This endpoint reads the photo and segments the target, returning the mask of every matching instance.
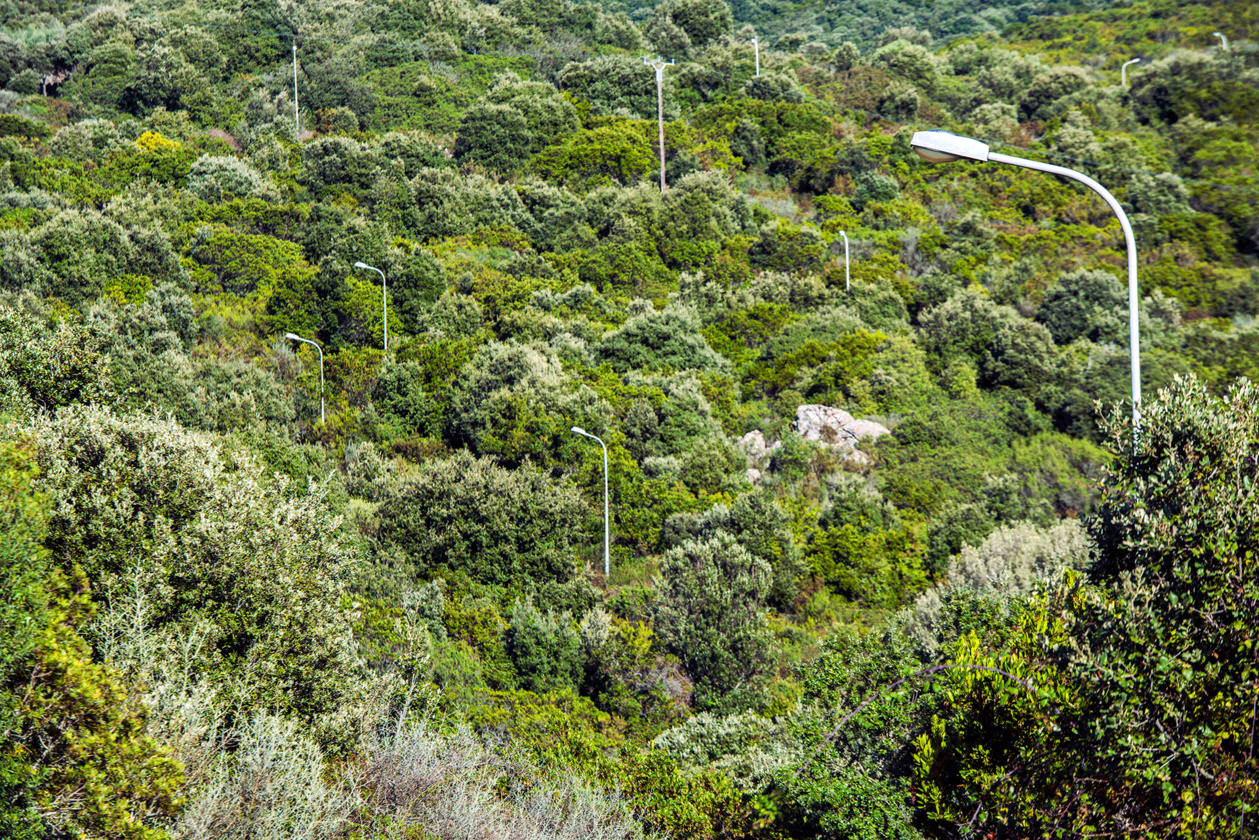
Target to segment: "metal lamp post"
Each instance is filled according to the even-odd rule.
[[[850,291],[850,279],[849,256],[849,241],[845,231],[840,230],[839,235],[843,238],[844,244],[846,291]]]
[[[382,308],[383,330],[383,350],[387,352],[388,341],[387,324],[387,311],[386,280],[385,275],[382,270],[359,261],[354,264],[356,268],[372,270],[378,273],[382,279]]]
[[[1135,434],[1139,424],[1139,404],[1141,399],[1137,274],[1137,254],[1133,233],[1125,212],[1110,192],[1095,181],[1074,170],[1036,161],[991,152],[988,145],[974,139],[939,130],[917,131],[911,141],[911,145],[919,156],[931,163],[941,163],[964,159],[982,162],[1004,163],[1058,175],[1083,183],[1101,196],[1117,216],[1124,234],[1127,251],[1130,328],[1132,411]]]
[[[609,513],[608,478],[608,459],[606,446],[600,438],[579,427],[574,426],[570,429],[574,433],[594,440],[600,444],[603,450],[604,474],[604,504],[605,534],[604,546],[605,572],[605,581],[610,572],[610,544]]]
[[[757,36],[752,36],[751,43],[753,44],[755,53],[755,76],[759,78],[759,42]]]
[[[1140,62],[1141,58],[1138,57],[1124,63],[1121,68],[1121,83],[1123,87],[1127,88],[1126,75],[1126,69],[1129,65]]]
[[[320,365],[320,383],[321,405],[321,424],[325,424],[324,391],[324,370],[322,350],[319,344],[314,341],[302,338],[291,332],[284,336],[289,340],[309,344],[315,347],[319,353]]]
[[[1217,31],[1212,33],[1213,35],[1220,38],[1222,42],[1222,50],[1227,51],[1228,49],[1228,42],[1226,36],[1221,33]]]
[[[675,65],[674,59],[666,62],[659,55],[654,61],[644,57],[643,62],[653,68],[655,72],[658,98],[658,123],[659,145],[660,175],[660,188],[663,193],[666,188],[665,163],[665,153],[663,123],[663,72],[666,67]]]

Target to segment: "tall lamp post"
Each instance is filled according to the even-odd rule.
[[[675,64],[674,59],[666,62],[659,56],[653,61],[644,57],[643,62],[653,68],[655,72],[658,98],[658,122],[659,144],[660,174],[660,187],[662,193],[666,188],[665,165],[665,153],[663,123],[663,72],[665,67]]]
[[[1124,63],[1121,68],[1121,83],[1123,87],[1127,88],[1126,75],[1126,68],[1130,65],[1141,61],[1140,56]]]
[[[1220,38],[1222,42],[1222,50],[1227,51],[1228,49],[1228,42],[1226,36],[1221,33],[1217,31],[1212,33],[1213,35]]]
[[[604,546],[605,572],[605,581],[610,572],[609,502],[608,491],[608,459],[606,446],[600,438],[579,427],[574,426],[570,429],[574,433],[594,440],[600,444],[603,450],[604,472],[604,504],[605,534]]]
[[[319,344],[314,341],[302,338],[291,332],[284,336],[289,340],[309,344],[315,347],[319,353],[320,365],[320,383],[321,405],[321,424],[325,424],[324,393],[324,370],[322,350]]]
[[[839,233],[844,242],[846,291],[850,291],[849,249],[849,241],[845,231],[841,230]]]
[[[1117,216],[1124,234],[1127,249],[1130,328],[1132,412],[1135,435],[1139,426],[1140,374],[1137,269],[1137,256],[1134,236],[1125,212],[1110,192],[1093,180],[1074,170],[1036,161],[990,152],[988,145],[974,139],[939,130],[916,131],[910,143],[917,154],[928,162],[941,163],[962,159],[1010,164],[1061,176],[1083,183],[1101,196]]]
[[[750,42],[754,45],[755,59],[755,76],[759,78],[759,42],[757,36],[753,36]]]
[[[383,330],[383,350],[387,352],[388,341],[387,340],[387,311],[386,280],[385,275],[382,270],[359,261],[354,264],[356,268],[372,270],[378,273],[382,279],[382,308]]]

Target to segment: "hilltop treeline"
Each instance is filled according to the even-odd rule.
[[[827,7],[673,0],[653,6],[450,2],[96,7],[36,3],[5,6],[0,47],[0,689],[0,833],[14,837],[931,837],[1108,833],[1244,837],[1256,799],[1253,499],[1257,352],[1259,55],[1244,33],[1254,14],[1234,5],[913,7],[874,3],[859,17]],[[1132,427],[1126,253],[1118,220],[1092,191],[1045,174],[996,164],[925,164],[908,141],[921,128],[945,128],[1095,177],[1124,205],[1137,236],[1143,407]],[[604,575],[604,451],[577,428],[606,443],[611,573]],[[641,57],[662,55],[663,179],[658,142],[656,73]]]

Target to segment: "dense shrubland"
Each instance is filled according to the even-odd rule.
[[[684,0],[633,8],[621,3],[421,2],[291,6],[265,1],[189,8],[9,4],[0,31],[0,835],[16,837],[649,837],[1251,836],[1256,789],[1253,545],[1259,294],[1258,67],[1249,6],[1199,3],[835,6]],[[912,131],[937,126],[1088,172],[1127,207],[1138,240],[1144,404],[1138,430],[1130,422],[1124,243],[1118,223],[1093,194],[1046,175],[994,165],[928,166],[910,151]],[[842,429],[806,435],[800,405],[840,408],[885,433],[853,442]],[[664,192],[649,53],[677,60],[663,74]],[[573,426],[607,442],[611,573],[603,575],[603,451]]]

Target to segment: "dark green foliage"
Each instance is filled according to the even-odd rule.
[[[653,119],[657,113],[657,102],[653,69],[637,58],[601,57],[566,65],[558,75],[558,87],[576,99],[587,101],[597,114],[611,115],[621,111],[627,111],[640,119]],[[676,107],[672,100],[671,85],[667,80],[664,89],[664,112],[667,120],[676,117]]]
[[[747,706],[752,696],[752,688],[769,664],[772,643],[760,608],[771,590],[771,564],[747,551],[729,534],[718,530],[713,536],[695,541],[688,540],[664,553],[654,617],[655,628],[671,651],[678,656],[696,686],[696,704],[702,708]]]
[[[700,333],[698,320],[690,310],[676,306],[670,306],[658,312],[654,310],[632,318],[619,330],[606,337],[596,351],[600,359],[609,363],[615,371],[662,369],[672,371],[714,369],[724,369],[726,361],[711,349]]]
[[[900,623],[891,622],[881,630],[861,637],[848,631],[835,634],[825,641],[820,656],[797,672],[812,710],[794,720],[792,726],[809,750],[802,760],[779,769],[774,778],[775,791],[782,801],[782,824],[792,835],[831,838],[863,837],[914,838],[922,836],[909,825],[912,813],[906,800],[906,778],[911,766],[907,738],[928,721],[933,705],[931,695],[899,696],[878,700],[840,728],[838,721],[884,685],[922,666],[911,638]]]
[[[625,186],[635,184],[647,174],[656,161],[642,125],[624,120],[616,120],[611,124],[578,131],[556,145],[543,150],[529,163],[531,171],[581,193],[597,187],[616,185]]]
[[[534,591],[546,581],[567,581],[577,573],[572,547],[586,508],[575,490],[553,483],[544,473],[527,464],[508,472],[490,460],[461,451],[449,459],[427,462],[397,488],[395,495],[381,504],[381,544],[399,551],[405,560],[399,571],[416,582],[444,574],[462,573],[479,582],[523,593]]]
[[[517,601],[513,608],[506,638],[506,648],[519,675],[521,688],[540,694],[559,689],[574,688],[582,670],[580,640],[569,615],[543,615],[530,600]]]
[[[532,155],[545,147],[564,140],[579,128],[577,112],[573,105],[549,85],[523,81],[513,74],[503,74],[495,80],[479,103],[465,113],[454,149],[456,160],[471,159],[487,167],[506,172],[522,168]]]
[[[1128,292],[1110,272],[1081,270],[1061,276],[1056,284],[1047,292],[1036,317],[1037,322],[1045,325],[1056,343],[1063,345],[1082,337],[1099,342],[1120,342],[1126,339],[1126,329],[1116,335],[1115,326],[1127,327],[1126,321],[1118,321],[1117,316],[1125,312]]]
[[[443,426],[441,409],[424,389],[424,371],[416,362],[406,362],[391,366],[382,373],[373,392],[374,403],[386,423],[397,425],[402,432],[419,434],[428,437],[439,437]]]

